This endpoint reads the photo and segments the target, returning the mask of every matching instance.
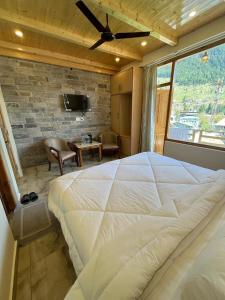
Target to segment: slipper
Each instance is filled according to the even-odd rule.
[[[21,204],[25,205],[26,204],[30,202],[30,198],[28,194],[27,194],[23,195],[23,197],[21,199]]]
[[[29,195],[30,201],[32,201],[32,202],[37,200],[38,199],[38,195],[34,192],[31,192]]]

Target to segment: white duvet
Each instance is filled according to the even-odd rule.
[[[191,236],[192,232],[208,218],[211,212],[221,206],[225,200],[225,176],[223,171],[215,172],[152,153],[142,153],[134,156],[63,176],[52,182],[49,195],[49,206],[61,223],[62,228],[69,247],[71,256],[78,278],[65,299],[136,299],[141,297],[146,289],[151,284],[151,280],[155,274],[178,247],[180,243]]]

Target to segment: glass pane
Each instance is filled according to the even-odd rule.
[[[169,127],[168,138],[179,140],[211,145],[225,147],[225,60],[225,44],[207,50],[207,52],[202,52],[177,61],[175,68],[172,103],[172,107]]]
[[[168,63],[170,64],[163,65],[159,67],[157,67],[157,85],[165,83],[170,82],[171,77],[172,63]]]

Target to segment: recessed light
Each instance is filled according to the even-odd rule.
[[[15,34],[19,37],[23,37],[23,32],[19,30],[15,30]]]
[[[119,56],[118,58],[117,56],[115,59],[116,62],[119,62],[120,60]]]
[[[24,50],[21,48],[17,48],[17,50],[22,51]]]
[[[196,11],[192,11],[189,13],[189,17],[194,17],[196,15]]]
[[[147,45],[147,41],[142,41],[141,44],[142,47],[145,47]]]

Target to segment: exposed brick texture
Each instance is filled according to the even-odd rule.
[[[80,140],[82,134],[92,133],[95,138],[101,131],[109,129],[111,125],[110,104],[110,76],[106,75],[89,72],[39,63],[31,62],[10,58],[0,57],[0,81],[15,139],[22,165],[24,167],[40,164],[46,162],[46,156],[43,144],[43,140],[48,137],[59,137],[68,140]],[[63,102],[63,94],[72,93],[89,95],[91,104],[92,111],[85,114],[84,121],[76,121],[76,117],[82,114],[75,112],[65,112]]]

